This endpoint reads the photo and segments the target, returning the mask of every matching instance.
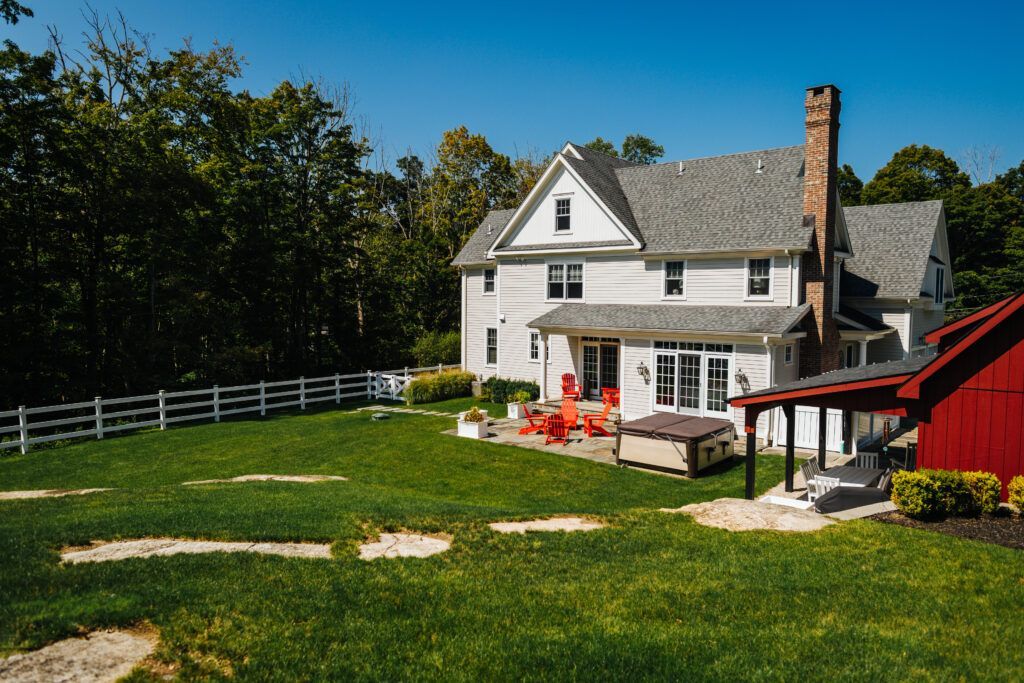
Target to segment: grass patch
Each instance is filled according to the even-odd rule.
[[[0,503],[0,650],[30,649],[86,629],[150,622],[162,631],[158,658],[187,678],[234,676],[241,679],[636,679],[796,679],[1012,679],[1024,666],[1024,561],[1017,551],[870,521],[840,523],[815,534],[732,533],[695,524],[687,516],[658,513],[655,509],[743,494],[743,467],[690,482],[552,454],[440,435],[453,419],[396,413],[388,421],[372,422],[368,413],[329,410],[152,432],[1,459],[3,489],[116,487],[122,490],[79,497]],[[320,561],[249,555],[180,556],[73,566],[57,565],[57,549],[94,540],[153,535],[226,540],[332,542],[336,559]],[[363,562],[356,558],[356,545],[380,530],[451,533],[453,548],[429,559]],[[610,523],[607,529],[575,534],[500,535],[487,522],[555,514],[597,514]],[[310,484],[260,483],[179,486],[180,482],[257,473],[343,475],[351,481]],[[782,458],[760,456],[757,488],[765,490],[782,479]],[[422,406],[450,413],[478,404],[472,398]]]

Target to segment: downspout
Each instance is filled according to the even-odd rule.
[[[466,267],[460,267],[461,295],[461,310],[460,323],[461,327],[460,334],[460,364],[463,371],[467,370],[467,274]]]
[[[768,336],[763,336],[763,342],[768,360],[768,364],[767,383],[769,388],[775,387],[775,353],[776,347],[768,343]],[[765,443],[774,445],[774,430],[776,409],[768,410],[768,427]]]

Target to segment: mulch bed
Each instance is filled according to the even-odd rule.
[[[982,515],[977,518],[956,518],[952,517],[939,521],[921,521],[909,518],[898,512],[888,512],[872,516],[876,520],[908,527],[928,530],[974,540],[1000,545],[1011,548],[1024,550],[1024,517],[1010,514]]]

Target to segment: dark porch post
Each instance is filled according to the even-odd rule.
[[[749,500],[753,500],[755,491],[755,462],[756,440],[756,432],[748,432],[746,436],[746,463],[745,498]]]
[[[819,428],[818,451],[818,465],[821,470],[826,469],[826,448],[827,426],[827,407],[819,407]]]
[[[786,405],[782,407],[786,420],[786,442],[785,465],[786,470],[785,479],[785,492],[791,492],[794,490],[794,478],[795,456],[794,448],[795,434],[795,405]]]

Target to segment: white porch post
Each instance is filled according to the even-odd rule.
[[[859,365],[862,366],[867,365],[867,348],[868,340],[859,340]]]
[[[850,449],[852,454],[856,456],[858,452],[859,428],[859,413],[855,411],[851,413],[851,440]],[[867,348],[868,340],[859,340],[859,366],[867,365]]]
[[[547,353],[548,335],[544,333],[539,333],[539,343],[540,375],[539,381],[540,393],[540,402],[546,401],[547,395]]]

